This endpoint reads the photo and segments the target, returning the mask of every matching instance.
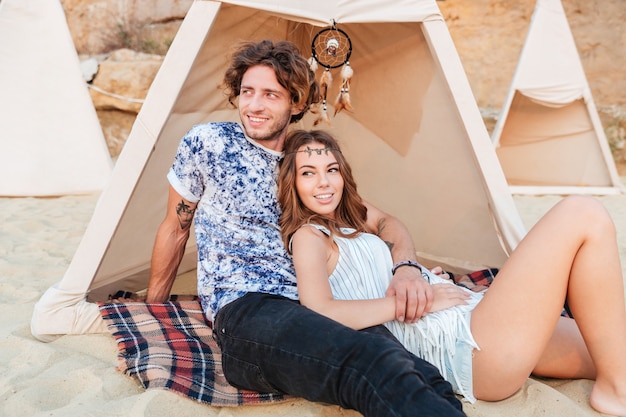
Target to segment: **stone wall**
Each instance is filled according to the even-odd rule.
[[[124,48],[134,49],[151,53],[164,54],[171,43],[182,20],[193,0],[61,0],[75,45],[80,55],[96,55],[109,52],[115,49]]]

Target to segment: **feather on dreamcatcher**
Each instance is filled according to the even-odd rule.
[[[319,82],[322,94],[322,99],[320,114],[314,122],[314,126],[323,121],[330,124],[330,120],[327,110],[327,98],[328,92],[331,87],[333,80],[331,69],[342,67],[340,72],[341,82],[341,87],[334,103],[334,112],[333,117],[343,110],[352,111],[353,109],[350,99],[350,82],[353,75],[353,71],[349,63],[349,59],[352,51],[352,43],[347,33],[336,27],[333,21],[333,26],[322,29],[318,32],[313,39],[311,47],[312,49],[312,57],[308,60],[312,70],[316,72],[318,68],[318,64],[324,68],[320,77]]]

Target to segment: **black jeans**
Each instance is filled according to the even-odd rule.
[[[360,331],[353,330],[314,312],[287,298],[259,293],[250,293],[221,309],[215,319],[215,334],[222,351],[223,368],[227,379],[233,386],[264,392],[280,392],[304,398],[311,401],[335,404],[348,409],[355,409],[367,417],[416,416],[464,416],[461,403],[435,367],[411,354],[394,338],[384,326],[377,326]]]

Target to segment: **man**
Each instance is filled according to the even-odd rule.
[[[280,211],[277,201],[275,176],[289,125],[301,119],[311,106],[319,101],[319,88],[306,60],[290,42],[245,43],[234,55],[224,79],[230,103],[237,101],[241,123],[211,123],[195,126],[183,137],[168,177],[170,187],[166,217],[159,228],[154,246],[147,302],[163,302],[169,295],[194,219],[198,256],[198,293],[205,315],[212,322],[222,353],[225,376],[234,386],[265,392],[279,392],[357,410],[366,416],[463,415],[460,402],[435,368],[410,354],[381,326],[359,331],[352,330],[307,309],[299,304],[292,263],[282,243],[278,222]],[[414,263],[415,252],[406,228],[394,218],[368,204],[368,217],[379,225],[379,236],[392,243],[393,260],[399,265],[388,294],[395,294],[398,300],[397,317],[412,322],[428,311],[433,295]]]

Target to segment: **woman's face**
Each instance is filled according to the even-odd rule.
[[[326,149],[322,144],[316,142],[299,148],[295,158],[296,166],[296,178],[295,182],[296,190],[301,200],[306,207],[316,213],[331,218],[335,218],[335,211],[341,200],[344,187],[344,181],[337,160],[331,151]]]

